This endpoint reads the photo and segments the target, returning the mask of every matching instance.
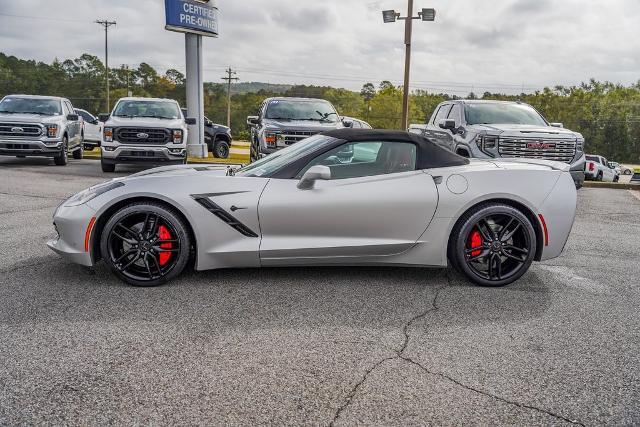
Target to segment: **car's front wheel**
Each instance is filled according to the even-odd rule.
[[[220,139],[219,139],[215,141],[213,148],[214,148],[213,153],[216,158],[228,159],[230,152],[230,146],[228,142],[224,140]]]
[[[57,156],[54,157],[54,161],[55,165],[59,166],[63,166],[67,165],[68,161],[68,139],[65,135],[62,141],[62,146],[60,152]]]
[[[463,216],[454,228],[452,235],[450,257],[454,267],[477,285],[494,287],[508,285],[521,277],[529,268],[535,257],[537,244],[535,231],[531,222],[523,213],[514,207],[498,203],[489,203],[478,207]]]
[[[131,203],[117,212],[108,220],[102,232],[100,246],[102,257],[111,270],[122,280],[132,285],[148,287],[160,285],[179,275],[187,265],[189,258],[191,243],[187,226],[174,210],[159,204],[148,202]]]

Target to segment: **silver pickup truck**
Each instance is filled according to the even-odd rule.
[[[9,95],[0,100],[0,155],[21,157],[36,156],[52,157],[56,165],[66,166],[69,153],[76,159],[81,159],[83,155],[83,131],[82,122],[68,99],[56,97],[25,95]]]
[[[425,125],[411,125],[408,131],[430,138],[446,149],[466,157],[479,158],[511,158],[515,157],[551,160],[569,164],[571,173],[577,188],[582,187],[585,178],[584,169],[585,164],[584,139],[581,134],[564,128],[561,123],[550,123],[530,105],[519,102],[476,100],[452,100],[440,104]]]

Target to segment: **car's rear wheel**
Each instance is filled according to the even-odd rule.
[[[187,226],[174,210],[159,204],[144,202],[129,205],[115,213],[106,223],[101,238],[101,254],[109,268],[122,280],[132,285],[148,287],[160,285],[179,275],[188,263],[191,243]]]
[[[213,153],[215,157],[219,158],[226,159],[229,157],[230,151],[230,147],[228,142],[224,140],[220,139],[219,139],[215,141]]]
[[[60,152],[57,156],[54,157],[54,161],[55,165],[62,166],[63,166],[67,165],[68,161],[68,138],[64,135],[62,142],[62,146]]]
[[[602,182],[601,181],[603,180],[603,176],[602,172],[600,172],[597,174],[596,181]]]
[[[84,152],[84,148],[82,144],[74,151],[73,152],[73,158],[77,160],[83,159]]]
[[[457,222],[452,234],[452,245],[450,256],[454,267],[477,285],[494,287],[508,285],[521,277],[529,268],[535,257],[537,241],[535,231],[531,222],[522,212],[511,206],[498,203],[491,203],[482,205],[468,213]]]

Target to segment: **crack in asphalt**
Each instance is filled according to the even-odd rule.
[[[0,192],[0,195],[17,196],[34,198],[41,199],[56,200],[63,201],[67,199],[65,198],[50,196],[46,196],[30,194],[13,193],[5,192]]]
[[[578,420],[572,420],[559,414],[534,406],[511,400],[468,385],[450,376],[440,372],[435,372],[430,370],[418,362],[403,354],[407,348],[410,340],[409,329],[415,322],[426,317],[430,313],[438,310],[439,307],[437,303],[440,292],[452,284],[449,269],[445,274],[447,284],[437,288],[430,305],[427,309],[410,319],[403,327],[404,340],[402,346],[396,351],[396,355],[383,358],[367,369],[362,377],[352,388],[345,401],[336,411],[332,420],[328,426],[334,427],[340,416],[352,403],[359,389],[373,372],[387,361],[399,359],[414,365],[427,373],[438,377],[465,389],[513,406],[536,411],[540,413],[548,415],[562,421],[575,425],[584,427],[586,425]]]

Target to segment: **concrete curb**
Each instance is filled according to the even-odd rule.
[[[584,181],[584,188],[607,188],[611,189],[634,190],[640,190],[640,183],[635,184],[633,183],[620,183],[606,182]]]

